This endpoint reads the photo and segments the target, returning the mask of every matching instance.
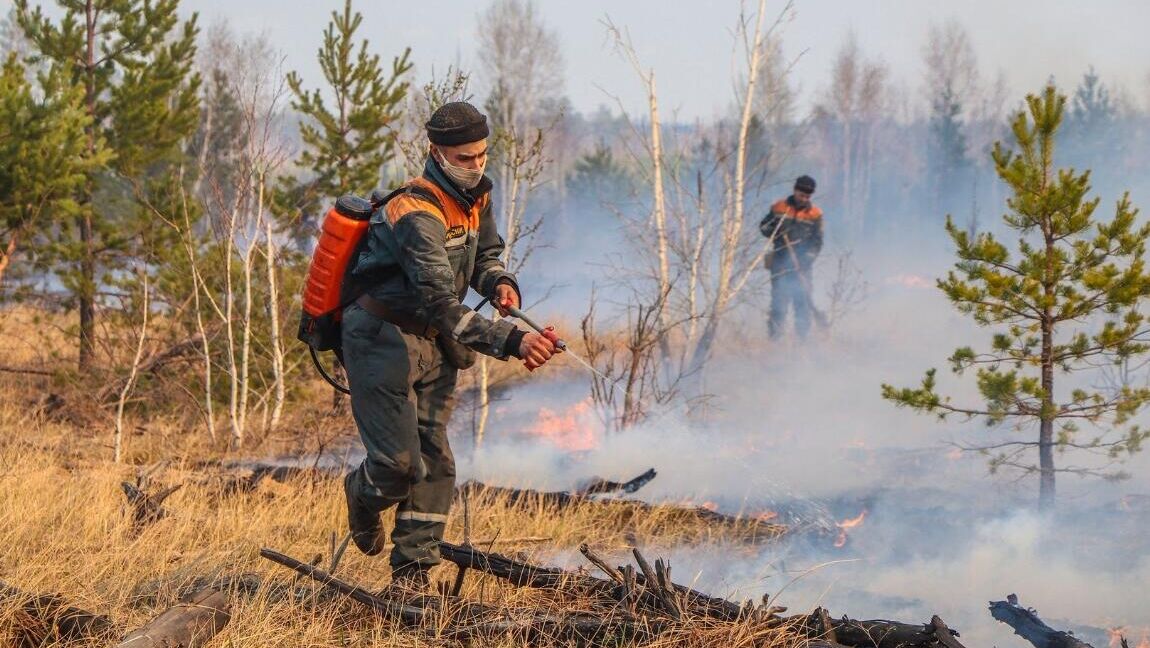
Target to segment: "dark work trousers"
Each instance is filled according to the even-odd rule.
[[[453,409],[457,370],[446,363],[434,339],[407,334],[391,323],[378,319],[354,303],[343,310],[343,352],[348,375],[353,415],[366,450],[366,458],[353,472],[353,490],[363,506],[379,512],[397,504],[395,527],[391,537],[394,545],[389,562],[395,567],[416,563],[426,567],[440,563],[438,543],[442,540],[455,485],[455,464],[445,430]]]
[[[791,265],[773,268],[771,274],[771,297],[768,326],[769,338],[778,339],[782,334],[788,308],[792,306],[794,311],[795,330],[798,336],[805,339],[811,327],[811,298],[808,292],[806,277],[800,273],[809,273],[809,269],[796,269]]]

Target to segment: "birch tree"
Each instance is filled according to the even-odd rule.
[[[649,299],[630,302],[641,309],[625,318],[632,323],[649,322],[651,308],[658,308],[659,345],[647,351],[659,353],[660,383],[668,387],[690,377],[689,387],[681,391],[690,402],[702,402],[702,374],[715,349],[725,322],[741,294],[756,279],[766,247],[756,227],[758,218],[749,218],[747,205],[751,128],[756,119],[761,122],[772,107],[760,87],[767,58],[780,49],[772,44],[791,9],[788,3],[771,22],[764,2],[758,2],[755,11],[742,11],[735,31],[738,47],[737,111],[732,123],[723,123],[704,134],[693,151],[667,151],[659,118],[659,103],[652,71],[645,70],[625,33],[608,22],[607,27],[617,46],[641,77],[649,101],[645,133],[635,129],[643,158],[641,166],[651,188],[651,211],[633,225],[637,243],[650,263],[650,275],[638,280]],[[699,165],[708,159],[709,168],[704,171]]]
[[[926,149],[926,177],[930,214],[958,213],[959,209],[970,202],[973,189],[972,162],[970,158],[967,132],[973,113],[980,99],[981,83],[976,58],[967,30],[954,19],[930,27],[927,41],[923,48],[923,56],[926,98],[929,106],[929,130]]]
[[[495,0],[477,24],[479,75],[489,87],[489,96],[484,104],[493,128],[489,141],[488,172],[494,179],[493,211],[505,239],[504,264],[512,272],[520,271],[534,249],[533,238],[542,223],[541,214],[529,219],[527,213],[531,193],[538,187],[547,163],[548,131],[556,125],[561,116],[554,111],[562,95],[563,59],[556,34],[544,24],[531,0]],[[474,444],[477,448],[483,444],[491,399],[491,360],[482,355],[478,362],[478,410],[473,431]]]
[[[281,130],[288,89],[282,73],[282,57],[263,37],[249,37],[239,40],[225,34],[218,48],[219,64],[229,72],[221,77],[217,92],[228,97],[229,112],[236,121],[227,127],[235,136],[226,171],[218,166],[200,167],[211,220],[210,243],[204,245],[196,234],[196,226],[187,207],[181,212],[183,243],[192,274],[197,328],[206,341],[210,329],[221,330],[218,352],[202,342],[205,359],[205,398],[209,419],[212,411],[212,363],[219,354],[227,384],[227,410],[230,446],[242,447],[252,426],[251,417],[258,409],[264,432],[275,428],[280,422],[286,397],[285,351],[282,339],[280,276],[285,272],[280,233],[270,213],[269,187],[290,155]],[[200,136],[201,144],[211,146],[211,132]],[[211,156],[197,155],[198,161],[211,160]]]

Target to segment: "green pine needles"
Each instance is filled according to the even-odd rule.
[[[288,74],[287,81],[294,98],[292,105],[303,117],[299,131],[305,147],[297,163],[311,175],[303,182],[287,181],[277,201],[311,214],[317,213],[322,202],[349,192],[365,195],[384,184],[382,178],[386,166],[393,161],[397,153],[397,126],[410,85],[406,78],[412,67],[409,48],[393,59],[390,72],[386,74],[379,56],[368,52],[368,39],[356,41],[356,33],[363,23],[362,14],[353,10],[351,0],[346,0],[342,12],[333,11],[317,56],[332,100],[326,103],[320,89],[305,90],[301,76],[294,72]]]
[[[999,443],[975,443],[967,448],[989,454],[991,469],[1009,468],[1040,475],[1039,507],[1054,505],[1056,472],[1120,478],[1125,475],[1112,469],[1115,462],[1140,450],[1150,432],[1131,424],[1132,418],[1150,399],[1146,381],[1135,383],[1134,369],[1150,348],[1146,316],[1141,309],[1150,291],[1145,255],[1150,225],[1137,223],[1137,212],[1126,194],[1117,202],[1112,220],[1094,218],[1099,198],[1088,198],[1090,173],[1054,168],[1054,146],[1067,98],[1048,86],[1041,96],[1027,96],[1027,107],[1011,123],[1017,151],[996,143],[992,155],[999,177],[1013,190],[1003,222],[1019,234],[1017,250],[1011,250],[989,233],[969,234],[947,218],[947,230],[956,246],[957,264],[938,285],[959,311],[994,331],[989,349],[977,352],[970,347],[958,348],[950,358],[952,371],[963,377],[973,370],[983,405],[961,408],[936,391],[935,369],[930,369],[917,389],[882,385],[882,398],[920,411],[982,420],[992,426],[1006,425],[1019,434]],[[1085,466],[1055,466],[1054,450],[1061,454],[1073,451],[1095,455]]]

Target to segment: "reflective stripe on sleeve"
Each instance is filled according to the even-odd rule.
[[[477,311],[469,310],[462,316],[452,332],[452,336],[454,339],[458,339],[476,313]]]

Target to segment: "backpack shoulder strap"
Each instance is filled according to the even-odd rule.
[[[414,183],[407,183],[397,188],[386,195],[380,196],[379,192],[374,192],[371,201],[373,211],[377,210],[385,206],[389,201],[398,196],[404,194],[413,195],[433,204],[440,212],[444,212],[444,207],[438,196],[429,189]]]

